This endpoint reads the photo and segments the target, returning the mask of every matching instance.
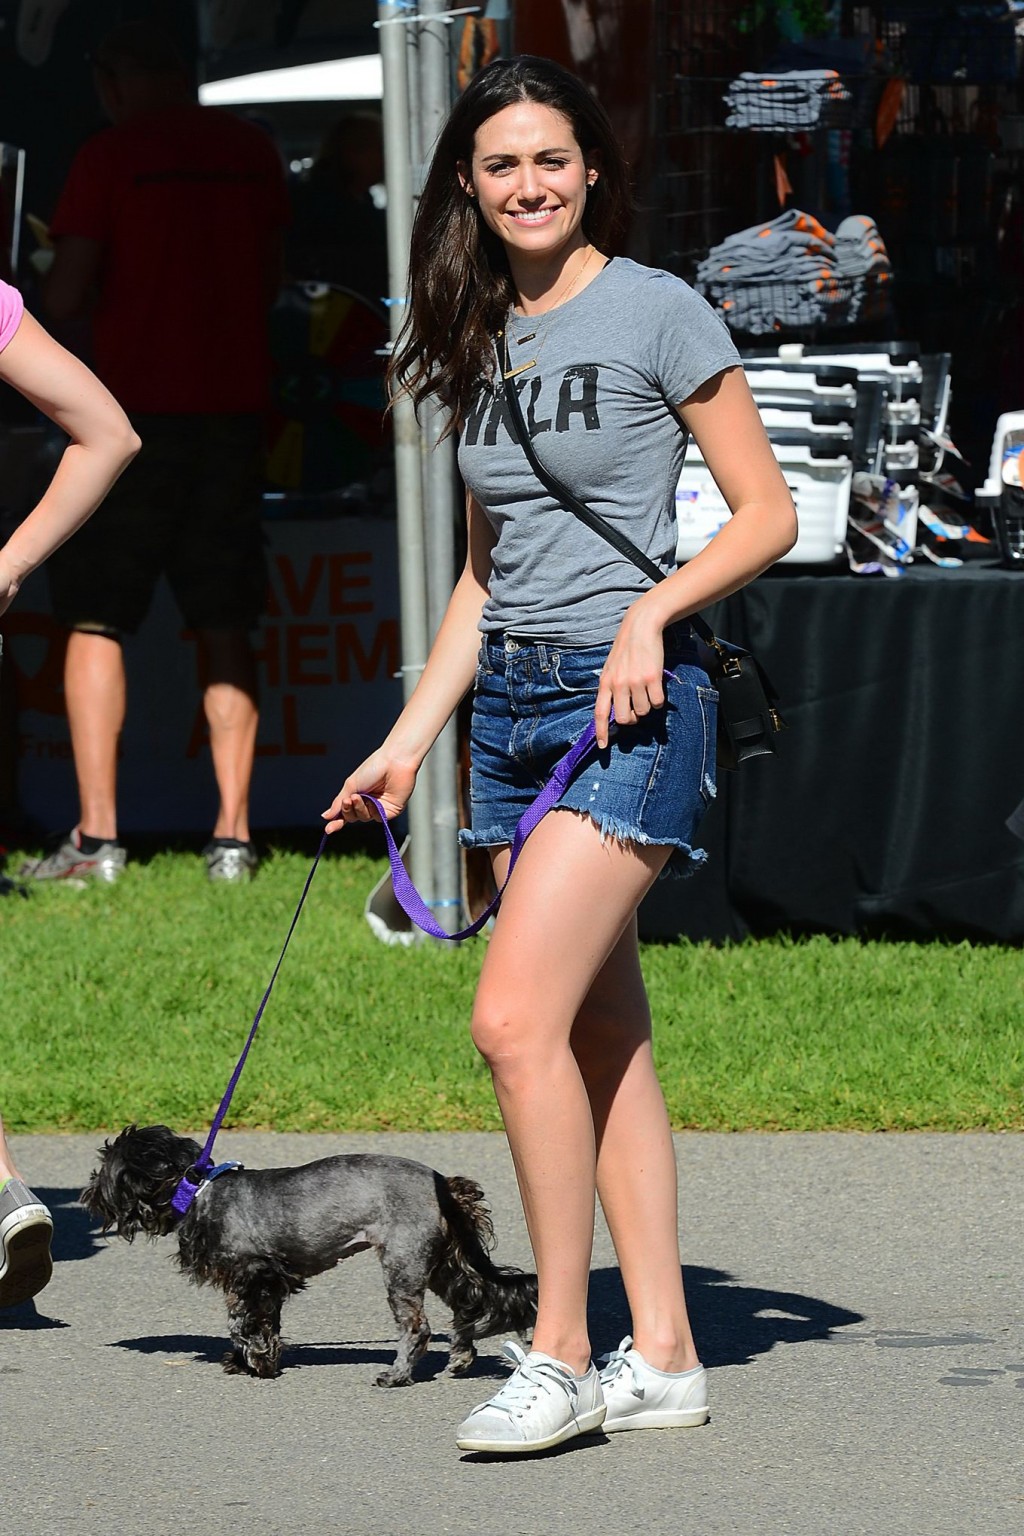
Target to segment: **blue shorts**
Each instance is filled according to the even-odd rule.
[[[705,850],[693,847],[696,828],[715,790],[715,738],[717,695],[701,667],[688,626],[666,632],[666,705],[635,724],[614,729],[608,747],[585,758],[555,806],[590,816],[606,836],[627,843],[672,847],[674,851],[665,872],[684,876],[706,860]],[[610,647],[570,648],[490,634],[480,649],[473,704],[470,791],[472,827],[458,834],[463,847],[492,847],[511,843],[517,823],[565,752],[582,734],[593,715],[599,678]]]

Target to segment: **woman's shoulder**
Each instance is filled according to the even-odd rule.
[[[609,265],[608,275],[614,278],[616,283],[625,287],[643,288],[648,296],[663,298],[667,302],[700,301],[700,297],[688,282],[666,270],[642,264],[627,257],[615,257]]]
[[[722,319],[704,297],[683,279],[663,269],[643,265],[625,257],[614,259],[606,273],[613,281],[608,291],[614,295],[619,308],[629,307],[633,328],[638,336],[661,337],[668,332],[676,332],[686,337],[691,344],[703,338],[719,341],[728,333]]]

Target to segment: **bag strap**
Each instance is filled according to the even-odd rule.
[[[623,533],[585,503],[542,463],[536,453],[525,422],[516,383],[503,372],[505,391],[513,433],[537,477],[558,502],[640,569],[655,582],[666,580],[666,574]],[[705,644],[717,648],[716,637],[708,624],[697,614],[692,614],[688,620]],[[506,371],[508,366],[507,334],[502,330],[498,333]]]

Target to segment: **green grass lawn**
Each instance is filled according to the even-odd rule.
[[[1024,1050],[1021,1043],[1021,956],[1018,950],[943,944],[863,943],[820,938],[761,940],[720,948],[684,942],[644,946],[643,961],[654,1013],[657,1056],[673,1123],[678,1129],[1019,1129],[1024,1127]],[[115,887],[38,886],[28,900],[0,899],[0,1104],[11,1131],[109,1129],[134,1120],[202,1130],[210,1121],[273,968],[309,866],[308,854],[273,853],[250,887],[210,887],[196,854],[175,852],[132,864]],[[351,851],[332,854],[322,862],[229,1114],[228,1125],[285,1130],[464,1130],[500,1127],[487,1072],[473,1050],[466,1027],[485,938],[454,947],[387,948],[374,938],[360,914],[367,891],[384,870],[382,862]]]

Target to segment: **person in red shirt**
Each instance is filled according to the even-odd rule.
[[[268,404],[270,368],[266,317],[279,285],[288,202],[283,169],[271,139],[258,127],[194,101],[187,67],[172,40],[147,21],[117,26],[92,54],[97,89],[112,126],[92,137],[76,155],[50,226],[56,254],[42,294],[51,319],[67,321],[91,310],[96,372],[128,413],[144,445],[139,457],[83,533],[50,563],[54,615],[70,630],[64,686],[80,800],[79,823],[58,850],[33,868],[35,878],[59,878],[86,870],[111,881],[125,864],[116,815],[116,759],[126,704],[122,640],[143,622],[159,575],[165,573],[187,626],[196,631],[219,809],[205,857],[211,880],[245,880],[257,866],[247,815],[258,717],[255,665],[250,635],[261,615],[266,584],[258,479],[262,413]]]

